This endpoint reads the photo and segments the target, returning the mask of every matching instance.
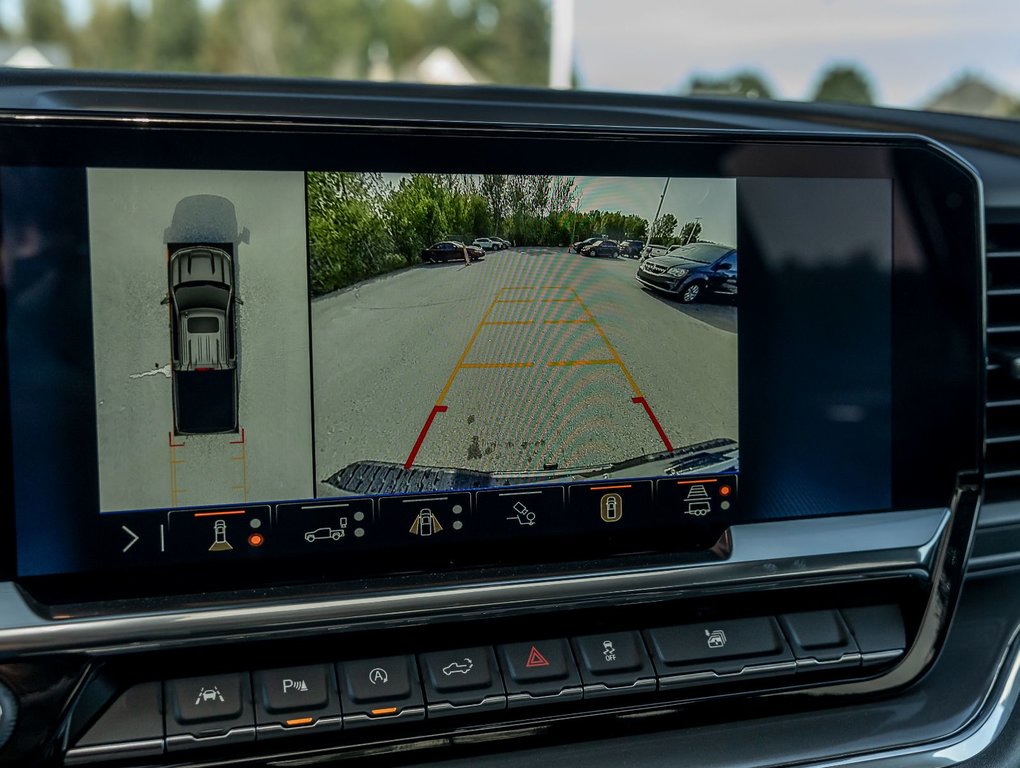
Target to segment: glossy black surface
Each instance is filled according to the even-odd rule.
[[[779,175],[822,178],[853,174],[866,179],[895,179],[911,216],[894,219],[893,278],[864,275],[865,296],[892,292],[892,346],[884,351],[880,299],[873,308],[844,293],[847,312],[834,314],[837,337],[860,339],[860,349],[820,349],[816,353],[832,361],[801,365],[800,385],[811,391],[814,401],[790,391],[789,369],[809,359],[797,350],[816,346],[814,334],[767,354],[781,339],[813,326],[815,286],[822,273],[799,283],[784,333],[769,333],[770,304],[764,291],[744,299],[740,310],[750,329],[741,335],[741,377],[759,386],[741,386],[741,419],[747,498],[728,522],[946,503],[958,472],[979,468],[980,408],[952,407],[971,400],[981,389],[980,276],[975,260],[958,260],[946,275],[943,261],[978,249],[978,190],[968,172],[931,147],[912,139],[849,138],[830,145],[822,138],[657,135],[653,132],[484,130],[419,124],[411,133],[355,124],[331,127],[315,124],[286,131],[261,125],[239,135],[232,126],[208,125],[202,131],[150,125],[143,131],[80,122],[73,126],[42,123],[29,132],[10,125],[0,129],[0,162],[26,162],[250,168],[254,156],[264,168],[350,167],[420,169],[437,167],[524,172],[591,171],[626,174],[674,173],[747,177]],[[15,479],[22,514],[23,570],[29,574],[116,566],[117,559],[90,557],[81,545],[65,553],[66,564],[51,567],[41,560],[47,533],[35,523],[63,510],[91,506],[92,493],[63,497],[41,479]],[[271,570],[262,565],[190,569],[174,582],[175,590],[197,589],[211,577],[221,585],[292,583],[338,574],[336,560],[288,561]],[[613,541],[601,536],[570,537],[529,551],[535,562],[570,558],[571,552],[598,556],[662,548],[663,537],[645,533]],[[785,274],[769,275],[767,265],[784,253],[771,247],[753,216],[755,202],[745,196],[740,212],[744,274],[753,276],[757,260],[762,284],[795,285]],[[401,558],[400,571],[426,571],[438,564],[517,563],[495,547],[424,552]],[[150,593],[165,583],[149,576],[131,582],[102,577],[75,584],[92,596],[132,589]],[[873,403],[873,417],[854,427],[833,423],[821,430],[826,410],[846,405],[847,399]],[[865,356],[874,363],[873,371],[846,387],[848,359]],[[868,484],[835,469],[866,459]],[[381,568],[377,557],[344,565],[348,573]],[[779,404],[807,404],[775,425]],[[948,309],[921,328],[910,325],[918,317],[931,318],[934,305]],[[891,365],[892,451],[888,454],[889,373]],[[917,370],[939,372],[924,378],[925,398],[918,398]],[[866,334],[859,321],[862,312],[879,318]],[[798,237],[796,226],[787,230],[774,218],[781,239]],[[698,534],[702,547],[714,541],[719,529]],[[599,153],[596,170],[591,150],[613,145],[614,153]],[[805,432],[783,435],[791,425],[815,425]],[[83,528],[74,539],[83,544],[95,537]],[[891,462],[891,506],[884,492]],[[832,451],[817,450],[817,441],[832,440]],[[77,463],[73,473],[84,478],[89,473]],[[839,293],[825,297],[827,306],[838,300]],[[21,466],[40,466],[22,456]],[[75,526],[89,516],[75,514]],[[959,292],[961,281],[974,290]],[[918,342],[938,338],[939,345]]]

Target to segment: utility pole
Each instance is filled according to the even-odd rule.
[[[684,245],[689,245],[694,236],[695,230],[703,217],[697,217],[694,221],[694,226],[692,226],[688,233],[688,237],[684,243]]]
[[[648,245],[651,245],[652,236],[654,232],[656,224],[660,215],[664,200],[668,189],[669,177],[667,177],[663,188],[655,215],[648,234]]]
[[[574,16],[574,0],[552,0],[551,50],[550,54],[549,87],[560,89],[570,89],[572,84],[573,62]]]

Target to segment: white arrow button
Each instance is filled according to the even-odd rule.
[[[127,527],[122,525],[122,529],[132,538],[121,551],[125,553],[138,541],[140,537]]]

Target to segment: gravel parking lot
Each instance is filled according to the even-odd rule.
[[[354,461],[370,460],[493,471],[528,471],[550,466],[577,468],[622,460],[719,437],[737,439],[737,369],[736,306],[713,303],[683,305],[645,291],[634,279],[637,262],[629,259],[588,259],[559,247],[494,251],[482,263],[425,265],[384,276],[312,301],[312,329],[316,476],[321,480]],[[319,483],[322,495],[333,495],[337,490]]]

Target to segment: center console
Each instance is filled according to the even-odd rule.
[[[924,138],[514,126],[381,120],[74,116],[0,118],[0,203],[3,281],[0,428],[7,443],[0,562],[0,649],[12,701],[32,699],[13,669],[49,665],[51,705],[64,712],[51,746],[18,745],[57,763],[276,758],[426,747],[438,738],[477,742],[630,723],[680,709],[709,719],[726,701],[748,706],[763,693],[783,708],[899,689],[922,677],[939,652],[953,613],[981,491],[984,371],[980,185],[972,168]]]

